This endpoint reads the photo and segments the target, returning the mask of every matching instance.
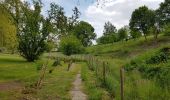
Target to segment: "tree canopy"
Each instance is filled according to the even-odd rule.
[[[92,40],[94,40],[96,36],[95,32],[94,34],[94,29],[91,25],[91,24],[88,23],[83,21],[81,21],[74,27],[73,32],[73,33],[79,40],[80,38],[80,40],[83,45],[83,46],[87,47],[85,46],[90,46],[92,44]]]
[[[165,0],[165,1],[161,3],[159,8],[157,10],[157,15],[159,15],[160,19],[162,23],[162,24],[166,24],[170,23],[170,0]]]
[[[82,44],[81,43],[79,39],[76,39],[78,38],[73,35],[67,35],[69,36],[62,37],[61,40],[59,47],[59,50],[63,52],[65,55],[70,56],[71,54],[75,54],[83,52],[84,49]]]
[[[7,12],[6,12],[5,8],[4,10],[1,3],[0,6],[0,20],[1,18],[0,23],[1,23],[0,26],[0,47],[5,47],[12,51],[12,52],[16,49],[18,42],[17,44],[16,29],[15,25],[12,25],[12,21],[10,21],[11,15]]]
[[[127,39],[128,35],[127,29],[124,27],[122,29],[121,27],[118,31],[118,39],[121,40]]]
[[[155,17],[154,11],[149,9],[147,8],[149,7],[143,6],[141,7],[140,7],[133,12],[131,17],[129,25],[131,30],[140,32],[142,34],[145,36],[145,40],[146,38],[146,37],[149,32],[148,32],[150,28],[154,25]]]
[[[110,22],[109,21],[105,23],[103,33],[105,35],[113,34],[117,32],[115,31],[117,31],[115,26]]]

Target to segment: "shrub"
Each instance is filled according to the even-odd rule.
[[[6,51],[6,48],[4,47],[0,47],[0,53],[2,53]]]
[[[97,39],[97,43],[100,44],[105,44],[117,42],[118,40],[117,36],[114,34],[108,34],[110,35],[105,35]]]
[[[165,26],[164,31],[163,31],[166,36],[170,36],[170,24],[169,24]]]
[[[75,54],[82,53],[84,50],[84,48],[80,41],[74,36],[65,36],[67,37],[63,37],[60,42],[60,47],[59,48],[62,53],[63,51],[63,54],[70,56],[71,54]]]
[[[59,58],[55,61],[54,62],[52,66],[57,67],[55,66],[61,65],[60,59]]]
[[[161,51],[157,53],[159,54],[155,54],[155,55],[150,57],[150,58],[146,60],[146,64],[158,64],[162,62],[167,62],[169,54],[167,50],[165,49],[167,48],[164,48],[160,50]]]
[[[49,41],[46,43],[46,47],[45,48],[47,52],[50,52],[55,46],[55,44],[51,41]]]

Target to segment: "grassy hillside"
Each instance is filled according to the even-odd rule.
[[[124,91],[126,100],[168,100],[170,94],[169,87],[170,83],[170,79],[167,77],[170,77],[170,56],[169,54],[165,55],[164,52],[159,52],[164,48],[170,48],[170,37],[166,36],[159,36],[159,37],[156,43],[154,39],[154,38],[150,36],[146,42],[143,37],[137,40],[132,40],[110,44],[93,46],[86,49],[88,54],[94,55],[96,57],[100,60],[108,62],[107,68],[108,72],[106,78],[105,87],[115,98],[119,100],[120,98],[120,67],[124,67],[125,69],[125,73],[124,71],[125,76]],[[102,63],[97,62],[92,66],[95,66],[95,72],[101,70],[101,74],[100,74],[96,76],[102,77]],[[166,58],[167,56],[166,62],[164,58],[165,57]],[[147,87],[145,88],[142,87]]]
[[[88,53],[99,56],[104,56],[112,58],[120,58],[125,59],[131,57],[133,57],[140,54],[145,52],[151,49],[153,49],[157,48],[161,46],[168,45],[170,45],[170,36],[160,36],[157,41],[157,44],[154,40],[153,36],[149,36],[147,41],[145,41],[144,37],[134,40],[125,41],[121,42],[117,42],[112,44],[100,45],[93,46],[86,48],[87,53]]]

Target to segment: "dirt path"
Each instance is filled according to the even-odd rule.
[[[13,81],[15,82],[11,81],[13,82],[8,82],[0,83],[0,91],[4,91],[15,90],[21,90],[22,89],[22,85],[18,82]]]
[[[75,81],[73,83],[74,87],[73,88],[70,92],[71,96],[72,96],[72,100],[87,100],[87,95],[82,92],[81,89],[82,83],[81,76],[80,72],[79,72],[76,77]]]

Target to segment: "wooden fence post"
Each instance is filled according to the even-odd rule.
[[[124,100],[124,70],[121,66],[120,71],[120,88],[121,100]]]
[[[105,62],[103,62],[103,80],[105,85],[106,79],[105,80],[106,77],[106,73]]]
[[[97,58],[95,62],[96,62],[95,66],[96,65],[95,69],[96,71],[96,76],[98,76],[98,66],[99,68],[98,64],[99,66],[98,62],[99,63]]]

